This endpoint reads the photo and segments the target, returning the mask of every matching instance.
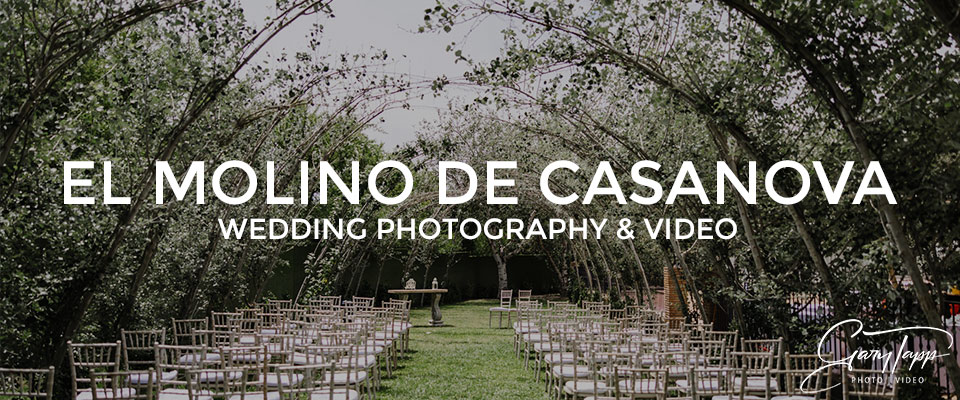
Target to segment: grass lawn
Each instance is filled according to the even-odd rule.
[[[386,400],[399,399],[548,399],[542,383],[535,383],[533,371],[524,369],[522,362],[513,355],[513,329],[487,329],[488,308],[498,303],[489,299],[441,306],[444,322],[449,326],[434,328],[425,326],[430,318],[430,308],[415,309],[411,311],[412,330],[409,349],[392,379],[384,379],[376,398]],[[498,318],[494,315],[494,328]]]

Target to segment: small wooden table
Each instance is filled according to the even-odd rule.
[[[439,307],[440,298],[443,293],[447,293],[448,289],[393,289],[388,291],[389,294],[397,294],[401,300],[406,300],[410,294],[433,294],[431,312],[432,319],[428,322],[433,326],[438,327],[443,325],[442,316]]]

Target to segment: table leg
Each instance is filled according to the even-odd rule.
[[[434,293],[433,298],[431,311],[432,319],[429,321],[432,326],[442,326],[443,324],[442,317],[439,306],[441,295],[440,293]]]
[[[408,299],[408,294],[404,293],[400,294],[398,296],[400,300],[404,300],[404,301]]]

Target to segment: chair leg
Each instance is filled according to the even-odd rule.
[[[389,348],[385,348],[384,351],[388,352],[385,356],[385,361],[387,369],[387,374],[388,378],[392,378],[392,362],[391,358],[389,354]]]

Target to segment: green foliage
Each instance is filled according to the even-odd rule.
[[[229,159],[247,162],[263,176],[267,160],[278,166],[277,196],[295,196],[293,163],[327,161],[343,172],[354,159],[367,169],[384,157],[382,149],[359,132],[387,107],[403,103],[388,96],[409,88],[402,80],[377,73],[388,60],[382,55],[298,55],[263,64],[256,56],[265,40],[307,11],[320,20],[330,13],[329,5],[314,1],[279,2],[273,22],[258,29],[248,22],[238,4],[232,1],[128,2],[107,0],[90,2],[12,1],[0,4],[0,63],[7,72],[0,80],[0,128],[4,137],[0,163],[0,334],[0,365],[45,367],[62,360],[65,341],[115,341],[118,330],[166,326],[171,318],[207,315],[210,310],[228,308],[274,296],[265,290],[266,281],[288,263],[281,255],[297,247],[313,247],[310,240],[272,241],[221,239],[217,219],[253,217],[274,218],[356,216],[363,206],[334,201],[324,205],[267,207],[260,200],[233,207],[216,201],[198,205],[192,191],[183,200],[154,204],[152,176],[156,160],[167,160],[177,174],[194,161],[205,161],[208,170]],[[75,176],[94,179],[92,188],[74,189],[74,195],[97,197],[96,205],[63,205],[63,161],[90,160],[97,164],[95,171],[78,171]],[[131,205],[100,205],[102,161],[112,161],[113,195],[133,197]],[[238,193],[245,181],[230,172],[223,179],[225,192]],[[342,271],[344,259],[326,258],[313,263]]]

